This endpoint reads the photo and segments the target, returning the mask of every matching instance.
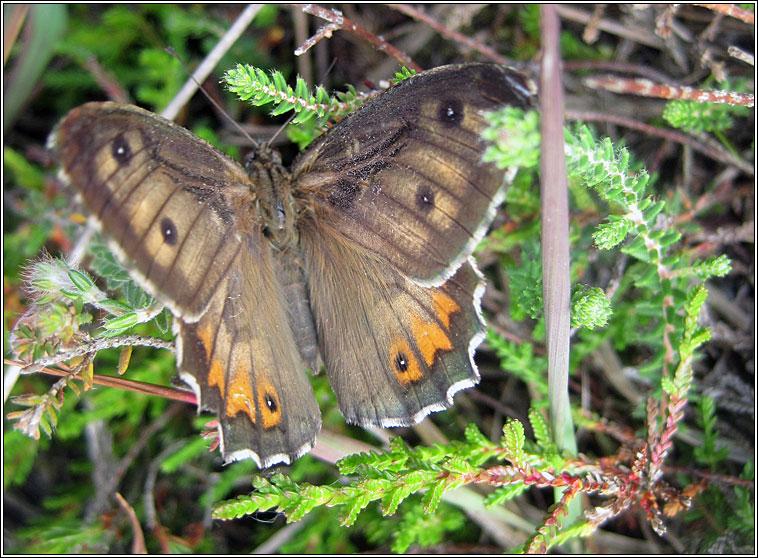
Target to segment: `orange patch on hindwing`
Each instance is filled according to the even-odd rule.
[[[226,415],[231,418],[239,412],[245,412],[252,423],[256,423],[255,400],[252,390],[252,384],[250,376],[251,371],[240,366],[233,375],[232,380],[230,383],[228,396],[226,400]]]
[[[221,362],[217,359],[213,359],[210,365],[210,368],[208,376],[208,382],[210,386],[218,386],[221,397],[223,398],[225,390],[224,375],[224,371]]]
[[[433,299],[435,313],[440,320],[444,325],[445,329],[449,330],[450,324],[450,316],[451,314],[460,310],[460,306],[449,296],[441,290],[437,290],[432,295],[432,301]]]
[[[213,331],[209,323],[197,329],[197,336],[203,345],[206,353],[206,357],[209,361],[213,348],[213,344],[214,340]]]
[[[416,345],[425,365],[430,369],[433,365],[438,351],[452,351],[454,347],[449,335],[450,315],[460,310],[460,306],[447,294],[441,290],[432,291],[433,312],[439,321],[425,321],[418,315],[413,315],[410,330],[412,338]],[[420,380],[424,374],[408,341],[397,337],[393,342],[390,353],[390,364],[395,375],[403,385]]]
[[[269,428],[280,424],[282,419],[282,410],[278,394],[274,386],[266,377],[259,378],[257,387],[258,405],[262,416],[264,428]]]
[[[206,357],[209,362],[208,381],[209,386],[218,386],[219,391],[222,398],[224,397],[225,389],[225,380],[223,367],[220,361],[216,358],[211,359],[215,335],[209,323],[197,329],[197,336],[205,349]]]
[[[415,315],[411,327],[411,331],[414,338],[427,366],[431,367],[434,362],[437,350],[441,350],[448,351],[453,349],[453,344],[447,335],[439,325],[435,323],[425,322]]]

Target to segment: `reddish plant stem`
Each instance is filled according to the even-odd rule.
[[[197,404],[194,393],[187,391],[118,377],[114,377],[95,374],[93,380],[94,384],[162,397],[169,399],[188,403]],[[71,372],[45,367],[37,372],[59,377],[67,376]],[[13,365],[23,367],[23,363],[9,359],[4,359],[5,364]],[[73,378],[82,381],[82,377],[78,375]]]
[[[667,99],[688,100],[725,104],[740,105],[750,107],[754,107],[754,95],[728,91],[695,89],[691,87],[662,84],[645,79],[632,79],[609,75],[607,76],[590,76],[583,80],[585,85],[594,89],[601,89],[624,94],[630,94],[647,97]]]
[[[694,4],[694,5],[709,9],[729,16],[752,25],[754,24],[754,13],[732,4]]]

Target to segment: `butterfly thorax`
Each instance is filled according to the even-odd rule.
[[[274,247],[284,250],[295,246],[297,239],[295,224],[296,207],[291,194],[290,175],[281,162],[279,154],[267,147],[255,150],[246,163],[245,167],[252,185],[258,220],[260,221],[261,231]]]

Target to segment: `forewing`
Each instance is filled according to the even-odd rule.
[[[305,151],[293,167],[295,193],[315,204],[317,217],[352,242],[386,260],[411,279],[424,284],[439,285],[452,275],[471,253],[484,234],[502,197],[506,183],[503,171],[481,160],[486,146],[479,135],[486,126],[485,113],[507,104],[527,107],[531,101],[530,93],[521,75],[503,67],[487,64],[468,64],[438,68],[412,77],[395,86],[337,125]]]
[[[235,205],[239,199],[250,199],[248,176],[234,161],[183,128],[138,107],[113,103],[89,103],[71,111],[51,135],[50,144],[59,158],[62,178],[77,191],[119,258],[146,290],[170,307],[174,314],[189,320],[197,319],[226,275],[239,250],[241,225]]]

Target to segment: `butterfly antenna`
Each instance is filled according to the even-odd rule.
[[[251,137],[238,122],[229,115],[224,108],[221,107],[219,103],[215,101],[197,80],[187,67],[179,55],[174,50],[172,47],[166,47],[164,50],[176,58],[190,77],[195,83],[201,92],[223,116],[227,118],[231,124],[239,130],[250,142],[253,146],[257,147],[259,146],[258,142]]]
[[[293,113],[266,142],[267,149],[281,133],[292,121],[297,115],[297,113]]]

